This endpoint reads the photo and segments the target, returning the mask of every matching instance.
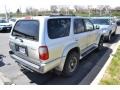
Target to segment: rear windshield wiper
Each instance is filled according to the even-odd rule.
[[[20,37],[29,38],[34,40],[38,39],[34,36],[33,36],[20,32],[16,30],[14,30],[13,34],[11,35]]]
[[[36,37],[34,36],[29,35],[25,34],[24,34],[26,38],[29,37],[31,39],[36,40]]]

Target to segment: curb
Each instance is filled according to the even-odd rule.
[[[117,49],[120,44],[120,41],[117,42],[113,44],[108,48],[110,48],[108,51],[107,49],[107,51],[99,61],[94,67],[86,76],[79,84],[80,85],[98,85],[99,82],[102,78],[104,74],[106,69],[110,63],[112,59],[114,54],[116,53]],[[113,51],[111,54],[111,50],[110,49],[112,49]]]
[[[104,74],[107,68],[111,62],[115,53],[116,53],[118,46],[119,48],[120,42],[119,40],[118,42],[117,42],[112,45],[111,45],[110,49],[114,50],[113,51],[110,55],[110,56],[105,64],[101,70],[96,77],[92,82],[91,85],[98,85]]]

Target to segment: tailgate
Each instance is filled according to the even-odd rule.
[[[37,42],[32,41],[19,38],[18,39],[14,39],[10,40],[10,46],[11,50],[15,53],[14,54],[26,60],[34,63],[37,64],[40,62],[39,57],[38,49],[39,47],[39,43]],[[22,43],[21,41],[22,39]]]
[[[17,21],[12,31],[10,39],[10,47],[15,54],[20,57],[31,62],[38,63],[40,62],[39,57],[38,49],[39,47],[39,21],[35,20],[20,20],[18,21]]]

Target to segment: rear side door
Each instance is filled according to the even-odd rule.
[[[75,19],[74,20],[74,24],[73,28],[74,32],[74,36],[75,40],[78,44],[80,48],[82,54],[83,53],[84,53],[87,47],[88,47],[88,43],[89,33],[87,32],[85,32],[85,26],[83,20],[84,19],[77,18]]]

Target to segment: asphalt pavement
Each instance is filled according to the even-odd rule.
[[[0,33],[0,55],[4,56],[3,60],[4,61],[0,62],[0,72],[3,72],[6,76],[12,80],[12,82],[18,85],[37,85],[35,84],[40,85],[75,85],[79,84],[92,69],[99,61],[104,55],[108,50],[109,52],[110,53],[106,56],[106,60],[104,60],[103,64],[102,62],[101,69],[102,67],[105,63],[107,59],[112,51],[109,47],[114,43],[118,41],[120,38],[120,27],[119,28],[118,26],[117,35],[112,37],[112,39],[109,43],[105,43],[104,46],[104,48],[100,51],[99,52],[95,51],[94,51],[87,56],[88,57],[83,58],[80,62],[79,68],[77,73],[71,77],[67,78],[63,77],[57,75],[52,72],[49,72],[43,75],[41,74],[35,73],[37,72],[32,72],[25,70],[21,70],[19,66],[15,62],[9,55],[8,51],[10,50],[9,47],[9,33]],[[91,78],[90,76],[90,81],[86,83],[83,84],[88,84],[95,78]],[[95,74],[94,77],[96,76]]]

